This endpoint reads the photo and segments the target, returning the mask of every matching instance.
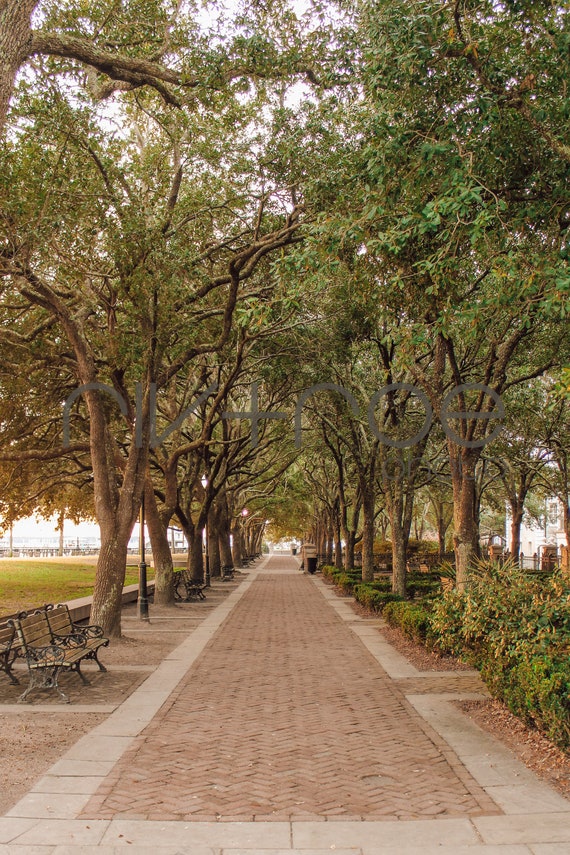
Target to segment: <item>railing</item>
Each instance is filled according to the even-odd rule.
[[[42,546],[38,547],[26,546],[15,546],[11,550],[7,547],[0,546],[0,558],[5,558],[9,557],[18,558],[71,557],[76,556],[98,555],[99,551],[99,547],[95,546],[73,547],[65,547],[61,553],[59,547]],[[178,555],[187,553],[187,547],[175,547],[170,553]],[[139,547],[127,548],[127,555],[139,555]],[[152,555],[152,550],[148,544],[146,550],[147,554]]]
[[[430,570],[444,562],[455,565],[455,554],[452,552],[444,554],[441,559],[437,553],[422,554],[418,554],[413,551],[409,553],[407,562],[410,569],[418,569],[421,564],[427,566]],[[384,552],[382,553],[374,553],[374,566],[377,571],[392,572],[393,561],[391,552]],[[355,552],[354,567],[358,570],[362,565],[361,552]],[[325,553],[320,553],[317,555],[318,563],[325,563],[327,557]]]
[[[10,551],[9,547],[0,547],[0,557],[4,558],[9,557],[31,557],[35,558],[56,557],[60,556],[60,547],[54,547],[44,546],[40,547],[20,546],[15,546]],[[69,547],[65,547],[61,555],[66,556],[78,556],[93,555],[98,553],[98,548],[94,547]]]

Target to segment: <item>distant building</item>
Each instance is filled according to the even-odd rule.
[[[523,555],[528,558],[534,555],[539,555],[545,546],[556,546],[560,557],[560,546],[566,546],[566,538],[563,526],[563,510],[561,501],[555,497],[548,497],[545,501],[544,512],[539,521],[531,519],[526,513],[523,518],[520,537],[521,544],[520,548]],[[507,549],[510,544],[511,524],[512,516],[507,505],[505,524],[505,534]]]

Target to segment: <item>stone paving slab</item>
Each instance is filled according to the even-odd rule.
[[[438,672],[434,674],[426,673],[420,677],[398,679],[398,688],[406,694],[434,694],[453,693],[462,695],[466,693],[476,694],[482,697],[489,697],[489,693],[479,674],[475,674],[460,672]]]
[[[407,695],[408,699],[412,704],[454,750],[464,766],[501,808],[506,814],[546,813],[568,812],[568,828],[570,833],[570,802],[545,783],[541,781],[506,747],[468,718],[444,696]]]
[[[533,855],[570,855],[570,842],[568,843],[552,843],[532,845],[529,848]]]
[[[108,824],[101,841],[103,845],[136,846],[154,844],[158,846],[163,844],[189,847],[211,845],[214,838],[218,848],[258,848],[290,849],[291,832],[289,823],[283,822],[259,823],[241,822],[223,823],[191,823],[164,821],[154,821],[142,822],[123,820],[114,820]]]
[[[151,847],[136,845],[119,846],[99,845],[83,845],[79,847],[71,845],[43,846],[39,845],[27,845],[17,846],[0,844],[0,855],[123,855],[127,850],[139,855],[331,855],[331,851],[336,855],[418,855],[418,847],[397,847],[363,848],[359,847],[326,849],[300,849],[228,848],[221,849],[215,846],[192,845]],[[566,855],[567,849],[554,849],[548,844],[538,847],[516,846],[455,846],[421,847],[421,855],[529,855],[534,852],[538,855]]]
[[[82,814],[87,818],[203,821],[352,820],[386,820],[478,815],[500,812],[495,804],[466,772],[445,743],[410,706],[386,674],[307,576],[267,572],[258,574],[182,682],[105,781]]]
[[[412,821],[366,822],[359,823],[341,822],[332,824],[324,823],[301,822],[293,824],[292,846],[302,850],[319,847],[340,847],[360,846],[365,852],[374,847],[384,847],[401,848],[405,846],[414,847],[423,853],[426,846],[439,846],[452,841],[454,848],[461,846],[479,845],[481,841],[474,827],[468,819],[441,819],[436,822]]]
[[[473,820],[475,826],[483,841],[487,843],[497,844],[506,843],[524,843],[528,844],[537,843],[570,843],[570,812],[535,814],[530,815],[494,816],[478,817]]]

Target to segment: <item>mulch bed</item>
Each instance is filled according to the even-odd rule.
[[[509,711],[503,703],[495,699],[478,701],[458,701],[454,703],[479,726],[508,746],[522,762],[542,779],[559,791],[563,796],[570,799],[570,755],[555,745],[546,737],[534,729],[526,725]]]

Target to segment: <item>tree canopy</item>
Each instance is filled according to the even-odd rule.
[[[358,4],[279,1],[242,7],[155,0],[68,2],[0,0],[0,279],[0,457],[5,520],[33,507],[96,515],[102,534],[93,616],[110,632],[120,633],[120,592],[128,542],[144,491],[159,568],[157,590],[165,603],[172,597],[172,565],[166,531],[174,519],[188,536],[194,575],[201,573],[202,529],[208,524],[227,563],[231,539],[257,541],[261,529],[238,518],[245,506],[276,533],[318,536],[323,554],[344,549],[347,567],[360,547],[365,579],[374,573],[374,540],[390,531],[395,591],[404,592],[408,545],[414,520],[432,518],[442,552],[451,508],[459,585],[480,548],[480,519],[495,455],[504,456],[502,497],[522,514],[530,469],[539,478],[527,411],[536,417],[536,446],[568,518],[567,462],[561,451],[567,415],[570,209],[568,127],[569,13],[562,4],[361,0]],[[227,414],[248,412],[255,387],[264,416],[258,421]],[[503,406],[506,435],[493,447]]]

